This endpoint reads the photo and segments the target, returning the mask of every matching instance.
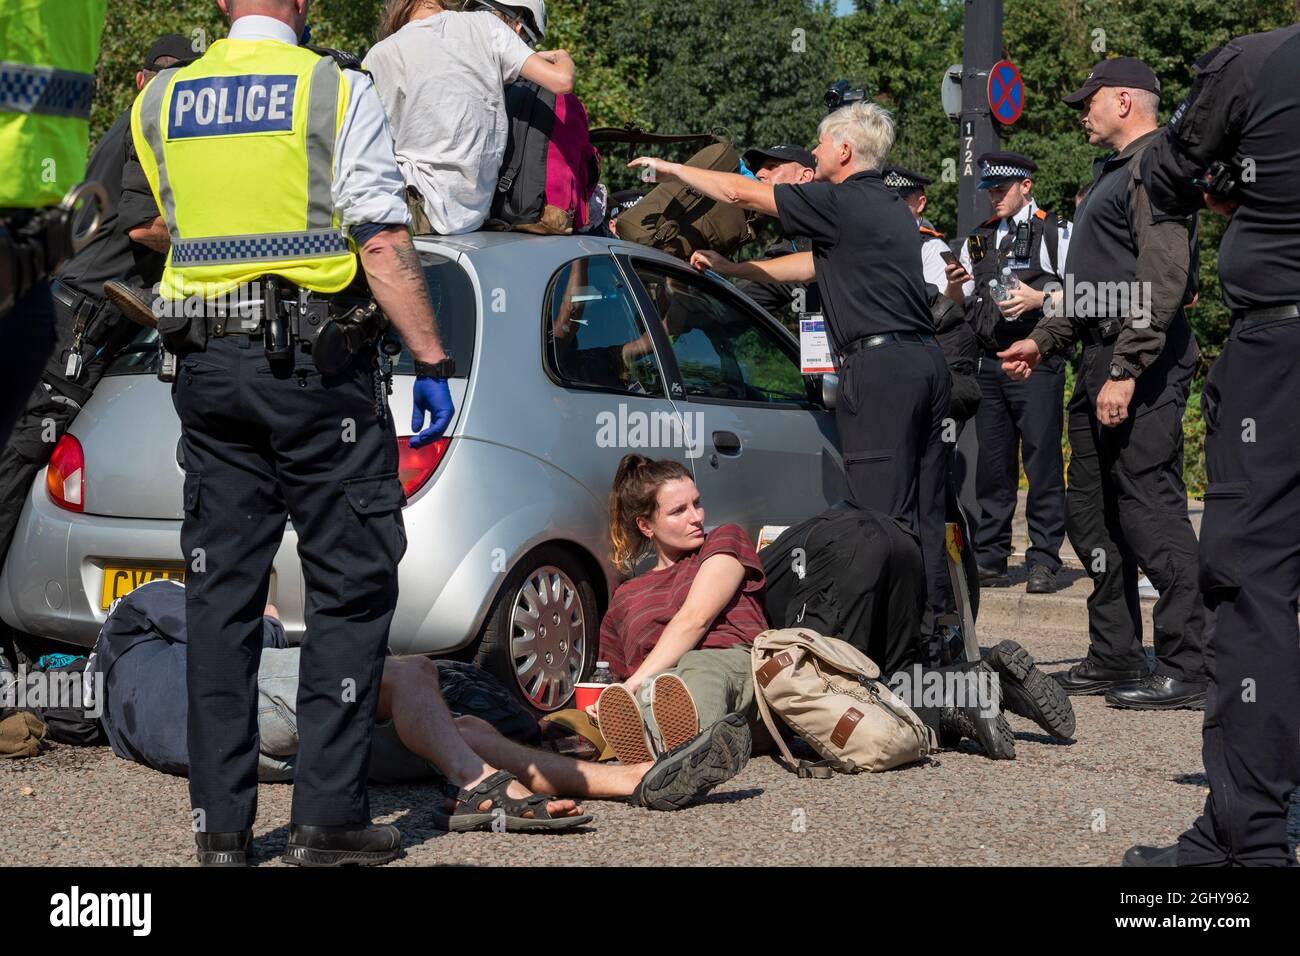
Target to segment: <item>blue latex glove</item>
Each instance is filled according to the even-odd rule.
[[[440,437],[450,421],[454,412],[454,405],[446,380],[427,377],[417,377],[413,387],[413,408],[411,428],[418,433],[409,438],[409,448],[418,449]],[[427,413],[431,420],[428,427],[423,427]]]

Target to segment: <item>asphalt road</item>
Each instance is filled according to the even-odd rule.
[[[1168,844],[1199,812],[1207,791],[1199,754],[1201,714],[1192,712],[1138,713],[1109,709],[1100,698],[1075,698],[1079,735],[1073,744],[1054,741],[1016,717],[1018,759],[996,763],[967,750],[941,753],[934,765],[827,780],[799,780],[766,757],[753,759],[745,771],[698,806],[677,813],[655,813],[604,800],[587,803],[596,819],[585,831],[566,835],[440,834],[431,825],[432,790],[416,786],[372,787],[372,807],[378,820],[394,823],[403,831],[405,855],[396,865],[463,864],[514,865],[727,864],[790,865],[1114,865],[1133,842]],[[0,865],[190,865],[194,859],[186,782],[116,758],[109,748],[56,747],[34,759],[0,761]],[[253,851],[258,861],[276,865],[286,839],[291,786],[262,785]],[[1083,654],[1087,639],[1058,629],[981,635],[985,645],[1007,636],[1021,640],[1049,670],[1069,665]],[[1299,804],[1292,812],[1293,838],[1300,837]]]

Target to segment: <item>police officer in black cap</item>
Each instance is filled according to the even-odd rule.
[[[977,188],[988,191],[995,214],[971,233],[961,250],[959,267],[950,267],[948,295],[966,305],[982,349],[979,376],[981,399],[976,418],[979,440],[975,485],[980,511],[973,537],[982,585],[1006,587],[1021,456],[1028,481],[1027,520],[1030,545],[1026,553],[1028,594],[1054,592],[1065,530],[1065,489],[1061,443],[1066,356],[1056,354],[1043,362],[1029,381],[1009,379],[995,355],[999,350],[1026,336],[1043,316],[1044,287],[1059,280],[1069,248],[1070,223],[1037,206],[1032,196],[1032,177],[1038,166],[1028,156],[1013,152],[989,152],[979,158],[982,176]],[[1011,286],[1008,277],[1015,279],[1014,287],[996,294],[989,282]]]
[[[769,185],[811,183],[815,178],[816,160],[811,152],[799,146],[779,145],[768,149],[750,149],[743,154],[742,160],[759,181]],[[819,291],[815,282],[805,284],[772,282],[741,279],[735,284],[766,310],[781,319],[786,319],[791,309],[798,314],[818,313],[822,311]],[[767,260],[798,252],[809,252],[812,247],[810,240],[800,237],[788,237],[782,234],[765,249],[761,259]]]
[[[943,235],[924,215],[927,204],[926,187],[933,183],[932,178],[914,171],[895,166],[887,166],[882,171],[884,184],[897,192],[912,213],[916,220],[921,241],[923,274],[926,282],[942,292],[947,286],[943,253],[949,249]]]
[[[162,274],[164,254],[132,240],[130,231],[159,215],[130,144],[130,110],[124,111],[106,131],[89,158],[86,178],[103,186],[110,202],[94,237],[57,272],[50,285],[55,321],[56,347],[0,455],[0,562],[2,566],[35,474],[48,463],[56,444],[87,401],[112,360],[141,329],[124,318],[104,296],[103,283],[120,279],[150,289]],[[136,76],[136,89],[143,89],[159,71],[198,59],[190,39],[176,33],[158,38],[149,49]],[[143,209],[128,202],[126,181],[135,178],[142,184],[148,201]]]
[[[1100,62],[1066,102],[1078,109],[1090,142],[1115,150],[1095,161],[1093,184],[1079,211],[1065,267],[1065,286],[1053,289],[1044,316],[1029,335],[998,354],[1008,375],[1024,378],[1044,358],[1084,343],[1082,364],[1069,409],[1070,461],[1067,498],[1067,532],[1094,585],[1089,601],[1090,648],[1087,659],[1056,677],[1071,694],[1105,693],[1109,705],[1142,709],[1203,708],[1206,685],[1203,651],[1206,616],[1196,583],[1197,543],[1188,515],[1183,477],[1183,414],[1200,353],[1183,310],[1188,290],[1193,226],[1188,216],[1165,215],[1153,208],[1140,177],[1140,157],[1158,136],[1159,83],[1149,67],[1133,57]],[[1155,671],[1148,673],[1137,584],[1140,567],[1160,594],[1154,609]]]
[[[1216,623],[1208,662],[1211,680],[1204,727],[1203,754],[1210,790],[1203,813],[1173,847],[1134,846],[1125,857],[1125,865],[1294,865],[1288,846],[1287,807],[1300,781],[1300,640],[1297,630],[1297,595],[1300,591],[1300,416],[1300,377],[1295,370],[1300,352],[1300,170],[1295,153],[1300,120],[1300,25],[1237,38],[1198,60],[1191,93],[1141,159],[1143,175],[1153,206],[1171,215],[1194,215],[1202,202],[1231,217],[1218,254],[1223,301],[1233,312],[1229,341],[1208,376],[1202,401],[1209,483],[1201,536],[1200,581]]]

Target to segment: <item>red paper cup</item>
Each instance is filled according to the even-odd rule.
[[[587,706],[596,704],[600,694],[607,685],[599,683],[577,683],[575,687],[575,695],[573,707],[584,711]]]

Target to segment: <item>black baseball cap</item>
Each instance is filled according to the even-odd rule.
[[[1032,177],[1037,168],[1036,163],[1026,155],[1017,152],[1005,151],[991,151],[981,155],[978,160],[981,170],[981,178],[977,185],[977,189],[987,189],[1009,180],[1021,180]]]
[[[924,188],[933,182],[932,178],[914,171],[895,166],[889,166],[882,169],[882,177],[885,186],[898,191],[903,192]]]
[[[742,160],[750,170],[756,172],[762,166],[765,161],[772,160],[783,163],[794,162],[811,169],[816,169],[816,159],[810,151],[801,147],[790,145],[779,145],[768,149],[750,149],[743,154]]]
[[[157,59],[171,57],[177,61],[176,66],[182,66],[190,64],[200,58],[202,54],[194,50],[192,40],[180,34],[167,34],[156,39],[144,57],[143,67],[146,71],[157,72],[167,68],[158,64]]]
[[[1094,67],[1081,87],[1064,98],[1064,102],[1079,110],[1090,96],[1102,87],[1122,87],[1144,90],[1158,94],[1161,90],[1160,82],[1148,65],[1140,59],[1133,57],[1119,57],[1100,61]]]

